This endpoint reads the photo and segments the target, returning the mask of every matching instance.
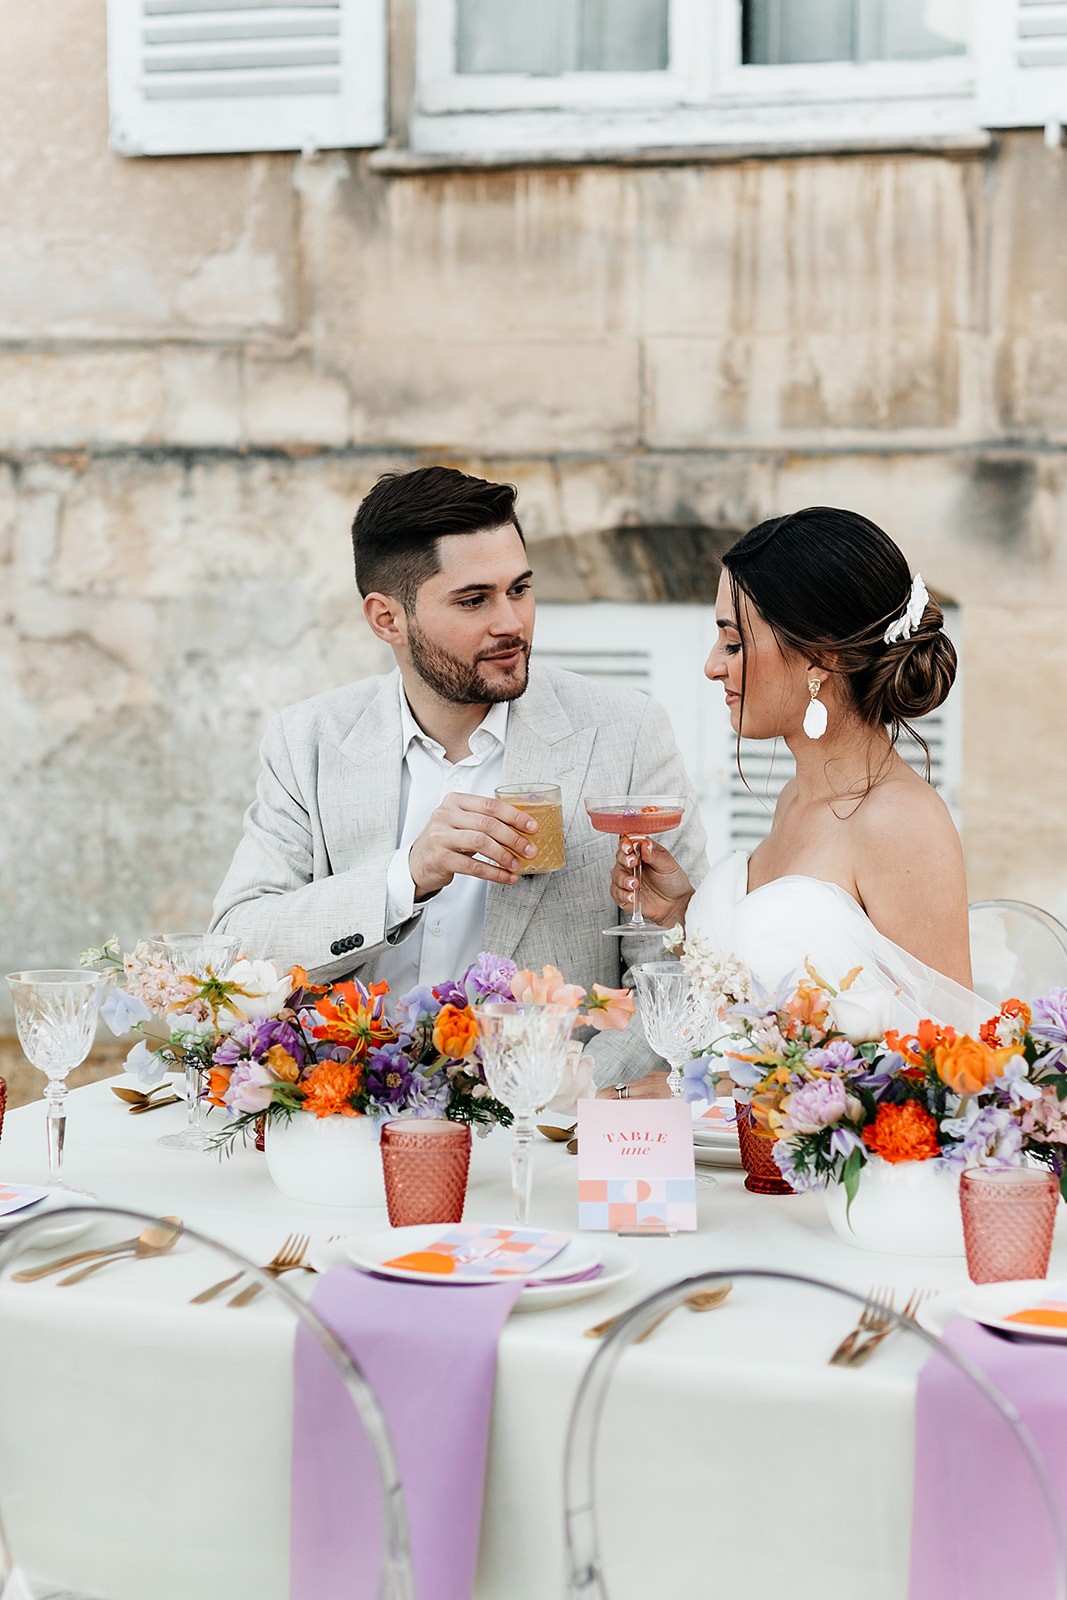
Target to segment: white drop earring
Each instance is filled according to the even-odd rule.
[[[803,719],[803,730],[810,739],[817,740],[823,736],[827,728],[828,716],[826,707],[818,698],[821,685],[820,680],[810,679],[808,685],[810,700]]]

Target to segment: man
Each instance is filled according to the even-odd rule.
[[[704,833],[664,709],[635,691],[613,689],[555,669],[528,669],[534,619],[532,575],[515,507],[515,489],[437,466],[382,477],[358,508],[352,530],[357,583],[368,625],[395,653],[397,671],[318,695],[273,717],[265,737],[257,795],[245,818],[244,835],[215,902],[214,928],[239,935],[253,951],[286,966],[299,962],[319,984],[355,974],[365,981],[386,980],[395,994],[460,974],[482,948],[536,970],[554,963],[569,982],[620,986],[624,961],[655,957],[659,940],[624,941],[601,932],[619,916],[609,890],[616,840],[591,829],[582,804],[583,794],[685,793],[690,806],[671,848],[694,882],[705,872]],[[563,792],[566,869],[522,877],[522,866],[536,856],[535,820],[493,795],[498,785],[556,782]],[[643,1075],[650,1058],[635,1024],[624,1034],[603,1034],[591,1042],[597,1084],[621,1084]]]

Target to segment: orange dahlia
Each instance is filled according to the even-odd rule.
[[[303,1084],[304,1092],[303,1109],[320,1118],[333,1115],[354,1116],[359,1114],[349,1102],[359,1092],[362,1082],[362,1069],[356,1064],[327,1061],[319,1064],[309,1073]]]
[[[863,1141],[871,1151],[891,1163],[932,1159],[940,1154],[936,1122],[930,1113],[916,1101],[909,1099],[900,1105],[882,1104],[879,1108],[875,1120],[863,1130]]]

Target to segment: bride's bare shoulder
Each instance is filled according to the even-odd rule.
[[[945,802],[937,790],[900,759],[891,774],[874,786],[852,818],[864,855],[875,863],[896,860],[903,854],[913,863],[922,862],[931,865],[940,860],[944,865],[962,863],[962,846],[956,826]]]

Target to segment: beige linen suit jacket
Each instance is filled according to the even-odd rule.
[[[398,672],[319,694],[272,717],[264,739],[256,798],[245,815],[243,836],[214,904],[213,929],[239,935],[252,952],[286,967],[299,962],[314,982],[327,983],[352,975],[373,982],[377,955],[412,932],[418,917],[395,929],[386,928],[386,873],[398,841],[402,759]],[[643,695],[555,669],[533,667],[525,694],[509,706],[503,782],[556,782],[562,789],[566,852],[565,870],[521,879],[516,886],[488,885],[482,948],[536,970],[551,962],[572,982],[620,986],[627,963],[655,958],[663,949],[658,935],[639,940],[606,939],[601,930],[619,917],[608,891],[616,840],[591,829],[581,800],[586,794],[683,793],[691,802],[682,826],[669,844],[694,883],[706,873],[705,840],[695,801],[664,709]],[[601,1035],[592,1042],[598,1084],[641,1076],[652,1061],[636,1020],[625,1035]]]

